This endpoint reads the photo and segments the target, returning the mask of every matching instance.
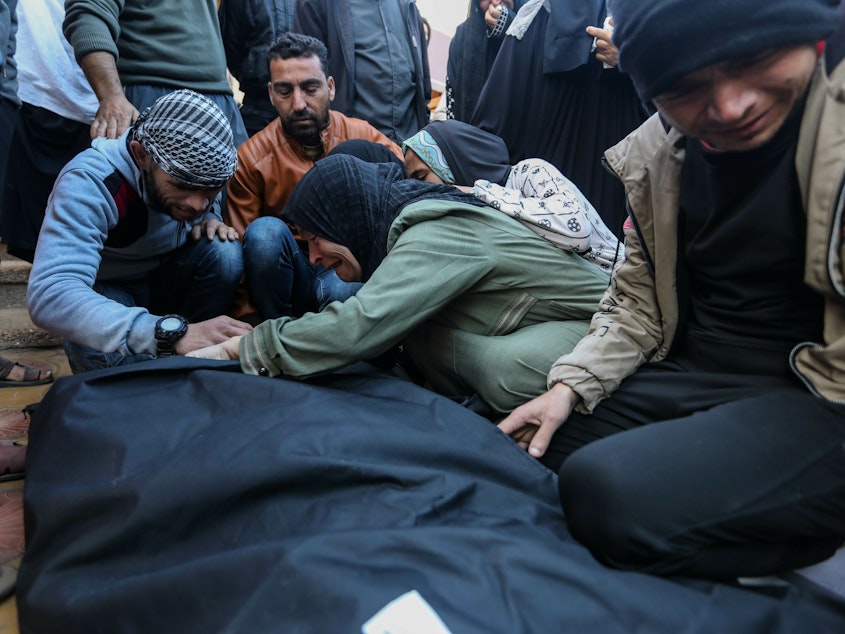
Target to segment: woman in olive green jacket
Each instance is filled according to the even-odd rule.
[[[249,334],[199,352],[196,356],[239,359],[245,373],[306,377],[331,371],[353,362],[373,358],[402,342],[431,388],[450,396],[477,395],[500,414],[545,391],[545,377],[554,360],[569,349],[586,333],[588,322],[608,281],[607,274],[574,254],[565,252],[515,221],[452,187],[404,179],[402,169],[395,165],[366,163],[349,156],[335,156],[319,161],[296,187],[283,216],[308,240],[311,262],[335,269],[341,280],[367,282],[354,297],[298,319],[282,318],[265,322]]]

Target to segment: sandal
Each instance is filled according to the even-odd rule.
[[[49,383],[53,381],[53,375],[51,370],[42,370],[32,367],[0,357],[0,388],[5,387],[12,387],[16,386],[21,387],[41,385]],[[23,380],[18,380],[8,378],[16,366],[23,368]]]

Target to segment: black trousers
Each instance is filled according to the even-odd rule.
[[[38,236],[49,197],[56,179],[65,164],[77,154],[90,146],[89,125],[67,119],[46,109],[24,103],[8,131],[15,130],[11,139],[11,159],[0,175],[5,177],[2,193],[4,202],[0,208],[0,234],[7,245],[9,253],[31,262],[33,258]]]
[[[2,213],[3,205],[3,189],[9,154],[12,138],[12,132],[17,115],[17,106],[7,99],[0,98],[0,213]]]
[[[550,461],[563,461],[559,479],[561,502],[574,536],[590,548],[595,556],[608,565],[669,575],[676,574],[720,579],[773,574],[815,563],[829,557],[845,540],[845,404],[835,404],[814,396],[794,378],[705,372],[677,362],[669,361],[642,368],[588,416],[575,413],[554,437]]]

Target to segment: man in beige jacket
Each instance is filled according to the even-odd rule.
[[[816,562],[832,554],[845,540],[845,279],[843,271],[843,189],[845,165],[845,64],[841,64],[842,32],[834,0],[736,0],[701,3],[690,0],[617,0],[613,7],[620,68],[631,76],[642,99],[653,101],[659,113],[606,154],[607,163],[626,186],[631,221],[626,233],[626,261],[615,273],[586,337],[550,369],[548,392],[514,411],[499,427],[534,455],[560,471],[560,495],[572,532],[606,564],[660,573],[725,578],[771,574]]]

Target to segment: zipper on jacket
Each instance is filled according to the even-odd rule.
[[[179,248],[183,243],[183,237],[186,232],[186,222],[180,221],[177,228],[176,241],[175,248]]]
[[[845,288],[836,283],[835,261],[837,257],[838,243],[845,239],[841,235],[843,228],[843,207],[845,207],[845,176],[843,176],[839,188],[839,193],[835,200],[836,206],[833,210],[832,224],[827,256],[827,272],[831,286],[840,296],[845,296]],[[826,401],[840,405],[845,405],[845,400],[826,398],[797,367],[795,358],[800,350],[810,347],[820,349],[825,346],[818,343],[809,341],[797,344],[789,354],[789,366],[792,371],[813,395]]]
[[[631,221],[638,238],[645,260],[646,265],[652,277],[655,277],[655,270],[652,258],[647,248],[637,220],[633,212],[628,198],[627,191],[625,191],[625,206],[627,214]],[[609,164],[603,154],[600,160],[602,167],[616,178],[622,184],[624,189],[624,183],[621,178]]]

